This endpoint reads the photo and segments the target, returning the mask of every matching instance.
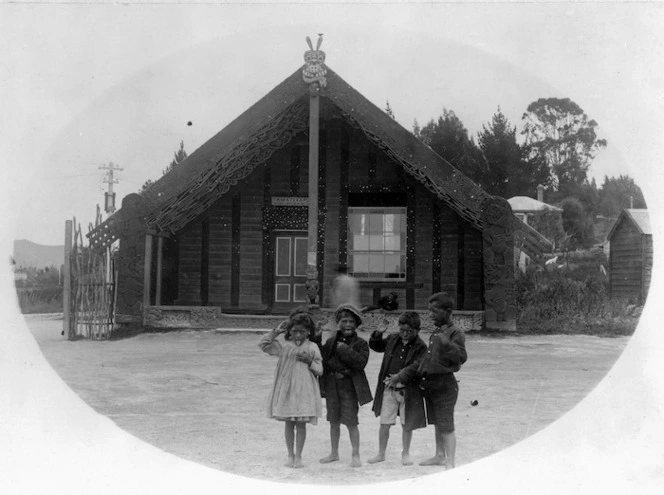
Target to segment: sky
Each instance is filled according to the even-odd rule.
[[[388,99],[398,121],[409,130],[415,118],[422,124],[446,108],[454,111],[474,136],[499,108],[517,128],[528,104],[541,97],[569,97],[599,124],[599,135],[610,143],[593,164],[592,175],[598,179],[628,173],[642,188],[649,206],[657,259],[662,236],[660,184],[664,183],[661,164],[664,153],[664,4],[657,2],[583,3],[355,3],[312,5],[305,2],[279,4],[144,4],[10,3],[0,0],[0,210],[0,249],[9,256],[12,239],[26,239],[45,245],[64,244],[64,221],[76,217],[85,233],[103,196],[101,165],[112,162],[123,168],[114,187],[119,197],[138,191],[145,180],[158,178],[182,140],[190,153],[302,65],[306,37],[323,33],[328,66],[382,109]],[[445,488],[469,493],[562,493],[613,492],[655,493],[662,480],[664,388],[664,336],[656,303],[662,296],[662,263],[656,261],[649,300],[634,336],[607,378],[577,407],[550,427],[507,451],[454,471],[379,489],[383,493]],[[200,494],[204,482],[214,494],[232,478],[154,451],[84,406],[49,368],[12,302],[16,298],[8,267],[0,264],[0,300],[4,322],[0,326],[0,377],[0,410],[0,453],[7,493],[14,493],[17,486],[33,486],[44,473],[42,493],[59,487],[69,493],[126,493],[151,487],[182,494],[185,485]],[[311,493],[311,486],[269,485],[271,493]],[[315,487],[321,493],[337,492],[339,487]],[[137,475],[136,458],[144,468]],[[45,410],[40,399],[55,408]]]
[[[321,5],[60,5],[0,5],[0,41],[7,50],[2,56],[2,109],[3,183],[8,239],[25,239],[45,245],[64,244],[64,220],[75,218],[85,234],[107,189],[101,167],[112,163],[123,169],[115,174],[118,206],[125,195],[139,190],[146,180],[159,178],[181,142],[189,154],[302,65],[306,37],[323,33],[328,65],[372,102],[384,109],[388,100],[398,121],[408,129],[439,116],[444,108],[455,111],[473,137],[499,108],[518,129],[528,104],[541,97],[570,97],[599,123],[599,135],[608,141],[590,170],[600,186],[605,175],[630,174],[644,190],[651,178],[644,170],[655,165],[659,157],[649,149],[662,134],[661,104],[664,81],[662,69],[661,5],[607,4],[348,4]]]

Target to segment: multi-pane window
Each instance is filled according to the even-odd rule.
[[[405,279],[406,275],[406,207],[382,207],[378,208],[362,207],[348,207],[348,272],[357,278],[374,279]]]

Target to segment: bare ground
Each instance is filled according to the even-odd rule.
[[[330,484],[399,480],[440,472],[440,467],[400,466],[401,426],[393,426],[386,461],[372,466],[365,461],[377,452],[378,424],[369,404],[361,408],[360,420],[362,468],[349,469],[350,449],[347,433],[342,430],[341,461],[321,466],[317,460],[329,452],[329,428],[323,416],[317,426],[308,426],[303,469],[286,469],[282,423],[266,418],[264,405],[273,377],[276,359],[260,352],[257,345],[260,331],[186,331],[144,334],[118,341],[66,341],[61,335],[62,319],[54,316],[29,315],[24,318],[52,367],[81,398],[124,430],[165,451],[206,466],[242,476],[275,481]],[[629,337],[603,338],[584,335],[511,336],[503,338],[467,334],[468,361],[457,375],[460,389],[455,418],[457,437],[457,467],[503,450],[542,429],[574,407],[607,373],[626,346]],[[433,427],[415,431],[410,454],[416,463],[434,454]],[[382,356],[372,351],[366,371],[370,384],[374,388]]]

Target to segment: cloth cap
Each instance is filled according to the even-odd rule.
[[[362,325],[362,319],[359,310],[350,304],[341,304],[336,310],[334,314],[335,320],[338,324],[341,318],[341,314],[343,311],[347,311],[351,313],[354,317],[358,326]]]

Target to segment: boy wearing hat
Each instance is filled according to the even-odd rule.
[[[447,470],[453,468],[455,463],[456,440],[454,426],[454,408],[458,394],[458,386],[454,374],[467,359],[464,332],[452,324],[451,319],[454,302],[447,293],[441,292],[432,295],[429,299],[429,312],[435,328],[429,339],[428,348],[418,368],[418,373],[421,377],[421,386],[426,403],[427,421],[435,426],[436,453],[433,457],[420,463],[420,465],[445,465]]]
[[[324,373],[320,380],[322,396],[326,399],[327,419],[330,423],[331,453],[320,460],[321,464],[339,460],[340,425],[344,424],[348,428],[352,451],[351,467],[361,467],[359,451],[360,438],[358,424],[359,406],[371,402],[372,396],[364,370],[369,358],[369,347],[366,341],[357,335],[356,330],[362,323],[359,311],[351,304],[341,304],[334,313],[338,328],[336,334],[328,339],[320,348],[323,359]],[[319,346],[322,331],[318,330],[317,338]]]

